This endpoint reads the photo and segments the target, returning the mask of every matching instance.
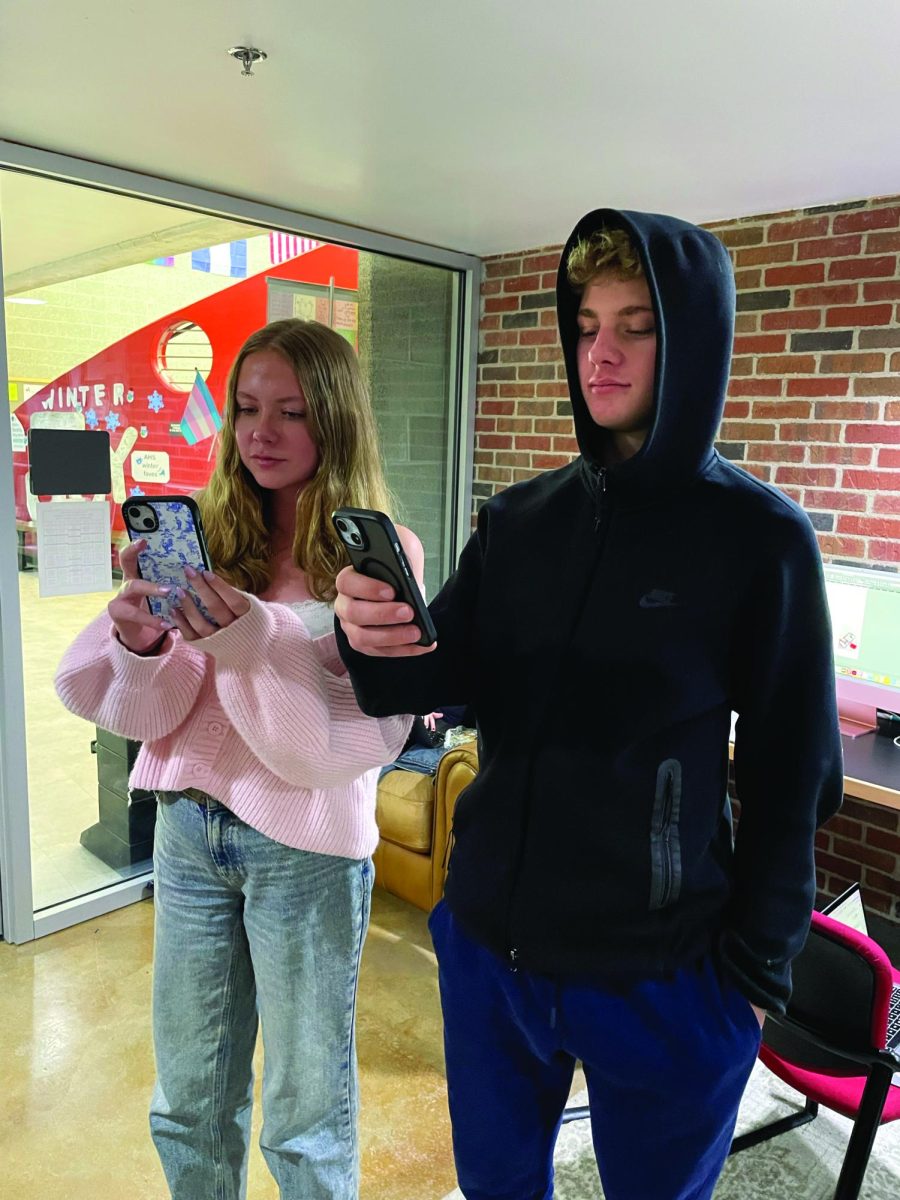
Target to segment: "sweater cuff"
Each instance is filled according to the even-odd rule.
[[[268,646],[283,630],[278,627],[285,624],[278,611],[279,605],[266,603],[251,595],[246,595],[250,605],[249,611],[239,617],[231,624],[194,644],[224,666],[246,669],[258,662],[261,654],[265,654]],[[290,631],[298,641],[310,637],[300,618],[290,622]]]

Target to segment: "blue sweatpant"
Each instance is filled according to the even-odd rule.
[[[443,901],[434,909],[429,923],[439,965],[449,1102],[458,1182],[466,1200],[551,1200],[553,1189],[552,1153],[577,1060],[582,1062],[588,1090],[594,1148],[606,1200],[708,1200],[729,1150],[739,1103],[758,1052],[761,1031],[749,1002],[729,983],[721,981],[711,963],[679,971],[673,979],[643,981],[624,994],[592,986],[573,986],[511,967],[463,934]]]

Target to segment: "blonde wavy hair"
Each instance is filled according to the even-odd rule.
[[[263,593],[272,580],[271,545],[265,490],[260,487],[240,459],[235,434],[237,384],[242,366],[249,354],[275,350],[293,368],[306,402],[310,433],[318,449],[319,461],[315,474],[298,494],[293,563],[305,572],[311,595],[326,602],[335,598],[335,577],[348,560],[330,519],[333,509],[343,506],[375,508],[390,514],[394,504],[384,479],[376,423],[355,352],[344,338],[319,322],[285,318],[271,323],[251,335],[240,349],[229,374],[225,415],[218,442],[217,463],[206,488],[197,495],[214,569],[235,586],[254,594]]]
[[[627,233],[619,228],[601,228],[586,239],[580,239],[572,248],[566,261],[567,277],[572,288],[581,291],[593,279],[601,275],[608,275],[614,278],[624,280],[640,277],[644,274],[640,258]]]

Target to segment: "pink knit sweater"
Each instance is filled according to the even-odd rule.
[[[314,639],[299,615],[287,606],[250,597],[251,611],[202,642],[203,651],[171,632],[157,657],[139,657],[121,646],[106,612],[84,629],[65,653],[54,682],[65,707],[102,728],[143,743],[130,778],[131,786],[170,792],[193,786],[215,797],[248,824],[269,837],[296,848],[359,859],[372,853],[379,838],[374,816],[377,767],[393,760],[402,748],[412,722],[408,716],[374,719],[361,714],[331,633]]]

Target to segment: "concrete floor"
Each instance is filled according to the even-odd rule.
[[[0,945],[0,1158],[2,1169],[1,1195],[12,1200],[105,1200],[116,1197],[163,1200],[169,1195],[148,1134],[146,1113],[154,1075],[149,1019],[153,904],[145,901],[23,946]],[[361,1093],[362,1200],[439,1200],[455,1187],[445,1090],[440,1017],[435,964],[423,913],[376,888],[359,992],[358,1029]],[[248,1200],[276,1200],[278,1193],[257,1146],[260,1112],[256,1105]]]

